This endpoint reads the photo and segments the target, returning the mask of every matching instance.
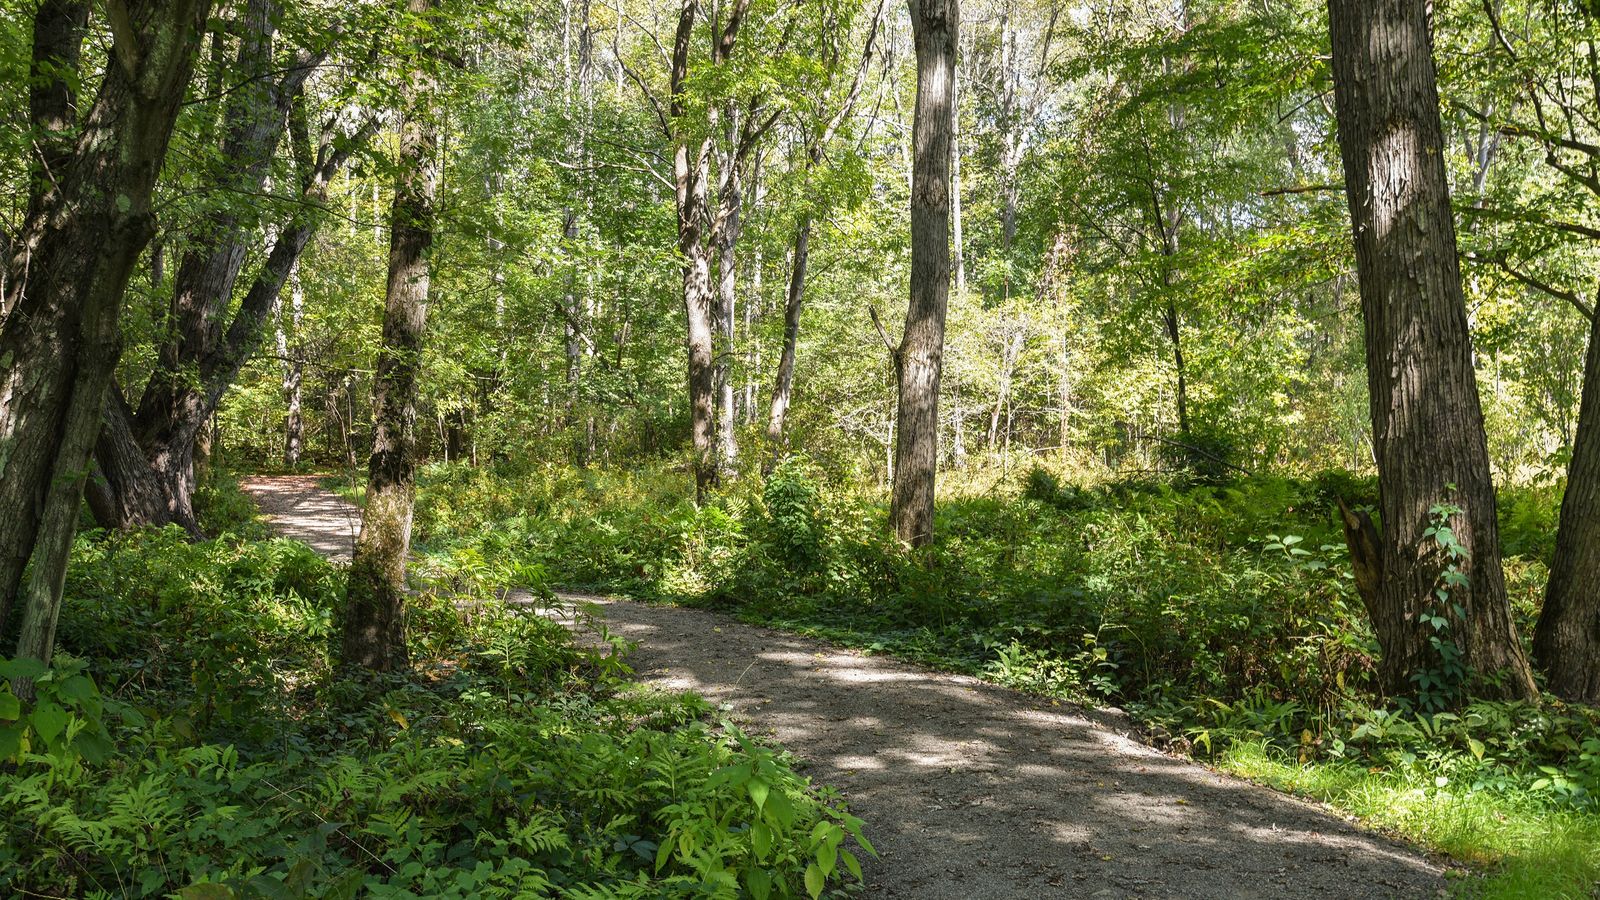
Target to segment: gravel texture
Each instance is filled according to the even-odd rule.
[[[1113,713],[1080,710],[964,677],[927,671],[912,665],[738,622],[729,615],[565,594],[603,617],[609,630],[639,643],[630,661],[645,680],[670,689],[695,691],[784,744],[816,781],[837,786],[853,812],[863,818],[881,858],[866,861],[867,896],[931,900],[983,900],[1007,898],[1417,898],[1444,894],[1443,868],[1413,848],[1362,829],[1325,809],[1161,753],[1127,736],[1128,724]],[[359,515],[311,478],[254,478],[244,482],[276,529],[331,555],[347,558]]]

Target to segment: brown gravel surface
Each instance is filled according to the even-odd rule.
[[[784,744],[817,781],[838,787],[882,855],[867,864],[868,896],[936,900],[986,900],[990,898],[1418,898],[1444,894],[1443,869],[1416,850],[1351,824],[1328,811],[1154,750],[1126,736],[1127,727],[1114,715],[1071,708],[980,682],[749,625],[718,613],[569,595],[568,599],[592,603],[611,631],[639,643],[631,661],[643,679],[666,688],[696,691]],[[246,482],[277,530],[332,555],[348,555],[357,515],[313,478],[255,478]]]

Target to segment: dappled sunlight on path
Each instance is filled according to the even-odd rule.
[[[907,664],[753,626],[712,612],[572,596],[592,602],[611,632],[640,643],[631,660],[643,679],[670,689],[694,690],[773,736],[801,759],[816,782],[838,786],[883,856],[867,863],[868,895],[923,900],[1055,897],[1116,898],[1432,898],[1444,887],[1440,868],[1411,849],[1360,829],[1323,810],[1154,750],[1117,732],[1117,722],[967,678],[928,672]],[[247,481],[280,531],[331,554],[350,551],[349,508],[309,480],[276,486],[283,478]]]

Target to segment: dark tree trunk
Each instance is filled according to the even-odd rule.
[[[784,343],[780,356],[772,402],[769,411],[767,436],[773,452],[763,469],[769,473],[785,450],[784,429],[792,400],[794,371],[808,269],[809,247],[815,211],[805,208],[797,221],[792,257],[792,265],[785,303]],[[885,0],[877,0],[860,57],[850,87],[832,116],[810,142],[805,159],[806,175],[821,162],[827,147],[852,112],[860,96],[873,55],[886,5]]]
[[[205,0],[146,0],[126,3],[112,19],[113,41],[105,77],[73,148],[57,165],[48,190],[25,221],[10,261],[0,331],[0,510],[0,628],[30,556],[34,562],[26,589],[19,654],[47,660],[51,654],[62,580],[106,392],[120,352],[119,304],[134,263],[153,232],[150,197],[193,64],[199,34],[210,10]]]
[[[1190,422],[1188,409],[1186,364],[1183,349],[1180,315],[1174,301],[1169,300],[1163,314],[1163,324],[1171,342],[1176,380],[1176,408],[1179,431],[1182,436],[1190,435]]]
[[[351,564],[342,626],[340,658],[343,663],[383,672],[409,666],[404,617],[405,571],[412,522],[415,473],[417,380],[428,305],[434,206],[438,175],[436,165],[438,130],[432,103],[432,83],[424,68],[418,65],[402,90],[403,112],[396,183],[390,217],[390,254],[383,333],[374,382],[374,437],[362,524]],[[434,9],[432,0],[408,0],[409,14],[422,19]]]
[[[1434,631],[1419,620],[1425,612],[1437,610],[1433,591],[1443,586],[1465,615],[1441,610],[1451,621],[1443,636],[1457,646],[1480,694],[1529,699],[1538,695],[1511,618],[1501,567],[1494,491],[1474,370],[1446,174],[1426,0],[1329,0],[1337,121],[1361,287],[1374,448],[1380,479],[1381,535],[1369,521],[1345,512],[1357,582],[1383,651],[1380,672],[1383,689],[1393,694],[1411,693],[1414,674],[1439,668],[1438,652],[1428,642]],[[1458,561],[1464,584],[1444,585],[1445,562],[1428,529],[1437,503],[1460,507],[1449,523],[1466,556]]]
[[[1591,704],[1600,703],[1600,313],[1592,316],[1576,435],[1560,517],[1556,548],[1543,606],[1534,635],[1533,658],[1547,676],[1549,689],[1568,700]]]
[[[777,462],[784,449],[784,429],[792,395],[795,364],[809,257],[809,246],[812,223],[810,217],[803,215],[796,228],[793,247],[791,269],[785,302],[784,335],[774,386],[767,427],[767,437],[773,448],[768,470]]]
[[[913,183],[911,195],[911,255],[910,298],[902,340],[895,354],[898,389],[891,520],[896,536],[915,547],[932,541],[938,447],[938,403],[951,268],[949,223],[951,206],[950,177],[955,67],[959,12],[956,0],[910,0],[918,76],[913,133]]]
[[[33,132],[33,153],[28,213],[36,215],[73,152],[76,121],[76,81],[89,6],[84,0],[42,0],[35,15],[30,71],[29,122]]]

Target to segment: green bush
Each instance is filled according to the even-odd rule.
[[[528,565],[499,570],[463,555],[443,561],[412,606],[414,674],[358,681],[329,668],[327,646],[342,579],[340,570],[291,541],[189,543],[170,530],[79,536],[70,570],[57,662],[47,671],[0,659],[0,675],[34,677],[38,696],[28,703],[0,688],[0,892],[71,896],[519,896],[545,894],[580,897],[816,896],[826,883],[860,876],[855,852],[871,847],[835,797],[795,774],[786,757],[709,718],[704,702],[635,686],[614,645],[580,650],[560,624],[498,604],[484,586],[504,577],[537,577]],[[458,590],[475,586],[484,602],[465,617],[457,610]]]

